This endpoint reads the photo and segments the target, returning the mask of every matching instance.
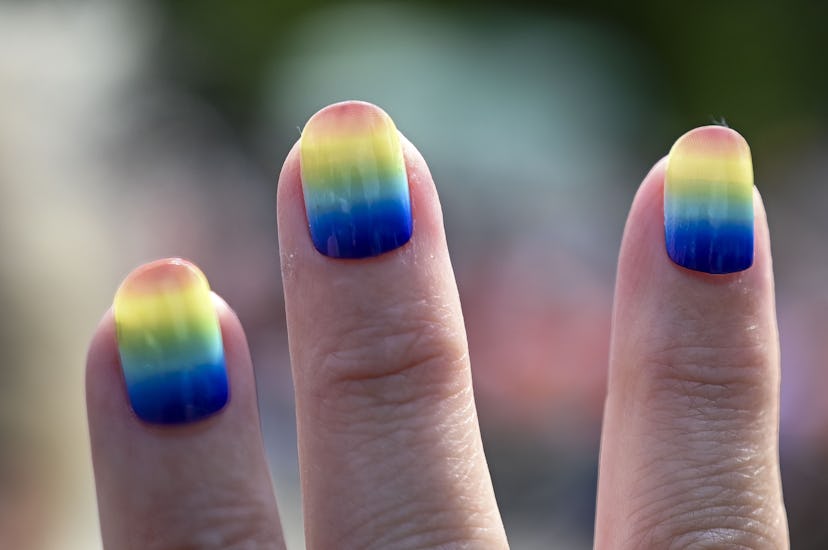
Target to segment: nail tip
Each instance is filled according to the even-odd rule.
[[[708,125],[691,129],[680,136],[674,144],[671,150],[681,150],[687,148],[703,148],[713,146],[722,147],[726,149],[745,150],[749,151],[749,146],[746,139],[736,130],[727,126],[715,125]]]
[[[360,100],[347,100],[324,106],[313,114],[306,123],[301,133],[300,143],[304,144],[304,137],[327,132],[334,128],[344,125],[364,124],[370,121],[378,121],[396,130],[393,120],[387,112],[376,104]]]
[[[121,296],[133,290],[140,292],[155,287],[160,283],[185,285],[190,281],[196,281],[209,286],[205,275],[199,267],[189,260],[179,257],[169,257],[148,262],[132,270],[122,281],[115,293],[116,301]]]
[[[377,111],[387,115],[386,111],[376,104],[368,101],[356,99],[350,99],[331,103],[321,108],[310,117],[309,122],[313,120],[320,115],[344,113],[364,110],[365,111]]]

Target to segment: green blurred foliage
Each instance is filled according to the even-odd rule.
[[[508,5],[483,5],[470,1],[420,2],[421,6],[476,27],[496,24],[503,10],[529,17],[564,17],[596,22],[626,34],[656,60],[658,72],[677,118],[672,124],[684,128],[711,121],[738,120],[739,129],[752,138],[753,147],[761,150],[784,143],[789,133],[812,134],[825,127],[828,72],[822,70],[826,48],[824,22],[828,13],[828,4],[734,1],[626,3],[608,2],[583,3],[571,1],[552,2],[540,7],[531,2],[513,2]],[[168,76],[181,81],[219,107],[234,123],[246,128],[256,114],[261,86],[268,64],[289,46],[283,42],[287,30],[304,15],[342,2],[290,0],[268,3],[245,0],[229,2],[214,0],[156,0],[168,25],[161,32]]]

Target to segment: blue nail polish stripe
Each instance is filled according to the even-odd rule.
[[[671,259],[686,268],[713,274],[722,274],[744,270],[751,266],[753,261],[754,236],[752,220],[748,223],[715,223],[702,219],[693,219],[689,220],[673,219],[666,229],[666,242],[668,253]]]
[[[411,238],[412,222],[407,196],[389,200],[381,200],[366,204],[356,203],[346,210],[308,206],[312,238],[316,249],[331,257],[356,258],[375,256],[403,245]]]
[[[228,399],[228,386],[225,362],[223,356],[211,363],[177,365],[175,369],[159,373],[151,377],[127,377],[127,388],[132,407],[141,418],[155,423],[172,424],[194,420],[207,416],[223,407]],[[136,370],[128,366],[130,372]],[[128,361],[127,365],[134,364]]]

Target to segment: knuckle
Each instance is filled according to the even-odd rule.
[[[354,526],[347,536],[354,543],[354,547],[379,550],[388,548],[401,549],[429,548],[452,549],[489,549],[502,547],[502,542],[495,527],[496,523],[489,513],[473,505],[466,503],[457,503],[450,509],[426,508],[413,503],[401,503],[397,510],[389,509],[375,513],[370,520]]]
[[[679,504],[661,502],[658,509],[654,509],[653,505],[640,511],[639,517],[633,517],[631,535],[627,542],[630,548],[660,548],[672,550],[723,548],[759,550],[781,548],[780,542],[774,533],[778,531],[763,518],[757,495],[747,498],[744,494],[727,504],[710,503],[710,497],[733,496],[733,489],[727,486],[710,485],[691,498],[685,492],[681,500],[675,499]],[[749,499],[755,502],[744,502]]]
[[[635,374],[623,382],[640,409],[636,409],[638,447],[628,451],[636,457],[636,467],[628,471],[633,488],[626,496],[629,522],[620,541],[622,547],[673,549],[729,548],[761,550],[788,547],[780,517],[781,494],[777,485],[778,459],[774,443],[777,428],[778,348],[773,317],[753,293],[736,288],[722,293],[723,301],[712,304],[709,298],[689,299],[684,295],[670,302],[671,311],[658,317],[658,324],[643,322],[630,341],[633,353],[616,355],[629,363],[624,370]]]
[[[638,473],[647,488],[631,499],[631,547],[677,549],[704,548],[747,548],[751,549],[780,548],[779,529],[773,523],[774,494],[756,481],[767,473],[769,466],[765,457],[761,456],[755,448],[729,448],[724,450],[719,446],[704,453],[687,453],[676,447],[669,455],[644,465]],[[653,479],[654,472],[661,472],[662,479]]]
[[[765,443],[772,435],[776,420],[767,416],[774,412],[748,403],[739,394],[753,383],[721,384],[673,379],[661,392],[660,399],[649,402],[653,409],[649,415],[641,447],[648,450],[639,454],[640,464],[632,473],[638,491],[630,497],[631,539],[625,547],[679,549],[726,548],[759,550],[784,548],[779,539],[779,528],[773,524],[777,503],[772,483],[762,483],[775,475],[774,457]]]
[[[220,489],[210,486],[208,495],[201,491],[194,491],[172,507],[157,506],[152,512],[153,521],[145,523],[144,527],[133,539],[131,548],[147,550],[274,550],[283,548],[279,534],[274,531],[274,520],[265,512],[266,507],[235,490],[222,493]]]
[[[382,307],[371,306],[369,315],[357,310],[339,321],[335,332],[318,340],[312,355],[312,386],[322,402],[346,403],[340,398],[347,396],[347,402],[359,407],[388,405],[397,406],[411,405],[423,399],[436,397],[447,398],[464,390],[468,380],[463,375],[468,363],[465,335],[454,328],[457,324],[452,308],[435,306],[431,300],[418,300]]]
[[[764,410],[758,404],[766,403],[772,395],[778,380],[774,366],[778,353],[774,344],[761,337],[766,331],[757,329],[755,323],[737,322],[735,326],[724,326],[715,332],[709,329],[710,320],[686,318],[677,324],[658,331],[644,343],[645,355],[639,358],[639,384],[643,385],[644,395],[648,402],[675,411],[681,409],[694,420],[703,419],[707,421],[753,419]]]
[[[669,341],[657,342],[651,346],[649,355],[651,364],[663,367],[655,371],[655,375],[670,379],[704,382],[715,384],[725,384],[731,382],[749,381],[758,378],[754,371],[768,362],[770,350],[766,342],[750,342],[728,343],[706,342],[699,344],[691,342],[683,342],[679,339],[670,337]]]

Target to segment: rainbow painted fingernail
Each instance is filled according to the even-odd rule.
[[[139,418],[151,423],[174,424],[195,421],[219,411],[228,402],[228,381],[220,326],[206,277],[194,264],[180,259],[164,259],[141,266],[126,278],[116,293],[113,305],[121,363],[132,408]]]
[[[690,131],[679,138],[670,151],[665,175],[664,207],[666,247],[670,258],[677,264],[686,268],[713,274],[723,274],[737,272],[752,266],[754,251],[753,170],[749,146],[741,135],[729,128],[718,126],[705,126]]]
[[[399,134],[391,118],[377,106],[362,102],[345,102],[328,106],[311,117],[302,133],[300,145],[301,178],[311,237],[315,247],[321,253],[334,258],[361,258],[379,255],[404,245],[411,238],[412,222],[408,181]]]

